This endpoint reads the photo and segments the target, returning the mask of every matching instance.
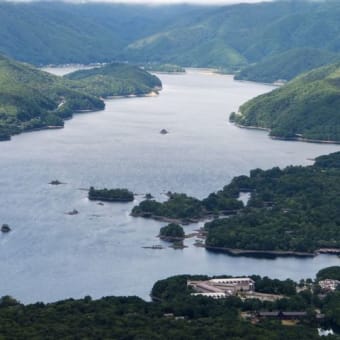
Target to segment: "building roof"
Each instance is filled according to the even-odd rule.
[[[246,282],[244,283],[253,282],[251,283],[255,282],[250,278],[246,277],[247,278],[242,277],[244,278],[225,278],[211,279],[210,281],[214,283],[232,282],[238,281],[239,282]]]
[[[302,317],[307,316],[307,312],[298,312],[292,311],[285,312],[277,311],[274,311],[270,312],[259,312],[258,315],[264,317],[281,317],[279,316],[286,317]]]
[[[200,282],[196,284],[196,287],[206,291],[208,292],[217,293],[221,293],[221,292],[223,293],[224,292],[220,289],[208,284],[209,283],[202,282]]]

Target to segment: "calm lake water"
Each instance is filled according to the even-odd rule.
[[[7,223],[14,229],[10,234],[0,235],[0,295],[10,294],[23,302],[50,301],[72,297],[77,298],[89,295],[95,298],[107,295],[137,295],[147,299],[154,281],[176,274],[230,274],[234,275],[257,274],[280,278],[297,279],[311,277],[322,267],[340,264],[340,259],[335,256],[321,256],[305,259],[290,258],[258,259],[211,253],[193,246],[194,239],[185,241],[189,248],[182,250],[149,250],[141,247],[162,244],[156,237],[162,223],[129,216],[130,209],[142,199],[140,195],[132,204],[106,204],[102,206],[87,200],[87,192],[81,189],[91,187],[126,187],[139,194],[151,193],[159,199],[165,199],[164,193],[168,190],[187,193],[201,198],[228,183],[233,176],[248,173],[251,168],[267,168],[292,164],[311,164],[310,158],[340,150],[340,146],[277,141],[270,140],[264,132],[240,129],[228,123],[228,115],[248,99],[271,90],[270,86],[233,80],[231,76],[210,74],[206,72],[190,70],[186,75],[160,75],[165,88],[158,97],[108,100],[105,111],[78,115],[66,122],[65,129],[22,134],[9,141],[0,143],[0,223]],[[47,184],[55,178],[66,185],[54,186]],[[64,213],[76,208],[80,213],[72,217]],[[159,131],[164,128],[170,131],[169,135],[160,135]],[[201,224],[186,227],[188,232]],[[56,69],[56,73],[63,73],[65,69]]]

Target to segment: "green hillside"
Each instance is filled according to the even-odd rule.
[[[232,114],[230,119],[241,125],[267,128],[271,130],[270,135],[277,137],[291,139],[305,139],[331,141],[340,141],[340,63],[322,67],[302,75],[280,88],[251,100],[240,107],[240,114]]]
[[[157,77],[150,74],[138,67],[125,64],[112,63],[99,68],[80,70],[64,76],[67,79],[72,81],[67,83],[70,87],[89,94],[101,97],[105,97],[127,95],[143,95],[149,93],[155,89],[159,89],[163,86]]]
[[[139,95],[147,93],[162,86],[158,78],[134,66],[115,64],[91,70],[76,72],[63,78],[46,73],[27,64],[20,63],[0,56],[0,140],[9,139],[11,135],[34,129],[62,127],[64,119],[71,117],[74,112],[80,111],[99,110],[104,108],[104,103],[99,97],[134,94]]]
[[[257,71],[257,66],[246,71],[243,78],[265,81],[282,78],[288,79],[301,72],[333,60],[331,55],[340,53],[340,4],[336,1],[281,1],[223,6],[192,6],[188,5],[154,6],[90,3],[75,4],[58,2],[0,3],[0,52],[16,59],[36,64],[87,63],[96,62],[127,61],[142,64],[152,63],[165,64],[177,64],[181,66],[212,67],[234,72],[250,64],[268,68],[267,72]],[[301,62],[307,57],[306,66]]]
[[[115,60],[117,55],[130,43],[136,40],[166,29],[190,13],[190,18],[196,18],[196,12],[201,12],[200,8],[182,5],[174,6],[151,6],[112,4],[93,4],[89,3],[77,4],[63,2],[41,1],[23,3],[15,2],[0,2],[0,53],[5,54],[15,59],[31,63],[37,65],[75,63],[108,62]]]
[[[81,110],[94,110],[103,108],[104,104],[100,99],[90,95],[76,91],[66,86],[63,79],[46,73],[26,64],[22,64],[0,56],[0,139],[7,139],[12,135],[24,131],[52,126],[63,126],[63,119],[70,116],[74,111]]]
[[[324,1],[296,1],[296,7],[287,15],[281,15],[278,19],[265,23],[263,30],[258,30],[254,32],[253,39],[247,47],[243,50],[243,54],[251,61],[257,61],[269,56],[283,53],[290,49],[306,47],[326,50],[334,52],[339,52],[340,23],[338,19],[340,12],[340,4],[338,1],[328,0]],[[294,1],[290,2],[294,7]]]
[[[191,27],[185,30],[176,28],[172,31],[158,34],[136,42],[129,45],[125,51],[125,57],[133,61],[147,61],[165,63],[169,63],[173,62],[179,65],[197,67],[232,67],[236,68],[247,63],[245,58],[238,52],[219,38],[214,37],[214,32],[208,32],[204,26]]]
[[[320,57],[325,58],[322,52],[331,54],[339,51],[340,26],[339,21],[334,18],[339,18],[340,6],[335,2],[323,2],[319,3],[303,1],[296,2],[290,1],[279,1],[270,3],[245,4],[221,7],[217,9],[207,10],[194,22],[185,26],[176,25],[170,29],[164,30],[133,42],[129,45],[123,54],[124,58],[134,61],[144,60],[158,62],[171,62],[187,66],[208,66],[235,70],[249,63],[256,63],[270,57],[284,53],[288,50],[300,48],[320,49]],[[322,60],[319,64],[315,62],[317,67],[324,63]]]
[[[247,80],[268,83],[272,83],[276,81],[288,81],[294,78],[298,75],[305,72],[340,60],[340,55],[319,49],[309,48],[298,48],[266,58],[263,60],[253,65],[246,67],[236,74],[235,79],[240,80]]]

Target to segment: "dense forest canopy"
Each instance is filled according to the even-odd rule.
[[[130,191],[127,189],[123,189],[117,188],[119,189],[95,189],[94,187],[90,187],[88,194],[89,201],[90,200],[98,200],[112,202],[130,202],[134,200],[134,193]]]
[[[158,202],[152,199],[142,201],[139,205],[134,207],[132,211],[132,215],[153,218],[157,218],[174,219],[182,221],[184,223],[192,221],[197,219],[201,219],[214,214],[229,214],[234,212],[243,207],[243,203],[237,199],[238,194],[231,190],[227,189],[211,194],[206,198],[201,200],[185,195],[187,194],[174,193],[170,193],[168,201],[162,202]]]
[[[340,141],[340,63],[330,64],[303,74],[282,87],[271,92],[257,97],[249,101],[240,107],[240,112],[231,116],[231,120],[241,125],[248,126],[267,128],[271,130],[270,134],[277,137],[289,139],[296,139],[303,138],[309,140]]]
[[[285,252],[301,252],[311,254],[323,248],[340,249],[340,152],[317,158],[313,166],[289,166],[282,170],[278,167],[268,170],[255,169],[250,172],[250,176],[242,176],[236,177],[220,191],[211,194],[206,198],[201,200],[182,194],[170,194],[168,200],[164,202],[159,202],[152,200],[144,200],[132,210],[132,215],[158,219],[174,219],[183,223],[196,221],[198,219],[219,216],[211,222],[205,224],[207,234],[206,247],[210,249],[222,248],[226,250],[230,249]],[[247,192],[251,194],[246,206],[237,198],[241,192]],[[230,215],[224,219],[220,217],[224,215]]]
[[[246,207],[238,214],[229,218],[216,220],[206,224],[207,235],[206,246],[257,250],[292,251],[313,252],[321,248],[340,248],[340,185],[340,165],[339,160],[340,152],[318,158],[314,166],[303,167],[299,166],[290,166],[282,170],[275,168],[265,171],[258,169],[252,170],[249,176],[242,176],[234,178],[230,185],[251,192],[251,197]]]
[[[328,294],[320,300],[317,284],[311,280],[303,281],[304,288],[298,293],[296,289],[298,283],[291,280],[279,280],[255,275],[251,276],[255,283],[256,290],[261,293],[282,294],[285,298],[272,302],[255,299],[242,299],[236,295],[220,300],[199,296],[191,296],[192,290],[187,284],[187,280],[206,280],[210,278],[202,275],[180,275],[156,282],[150,293],[157,302],[146,302],[137,297],[105,297],[93,301],[89,295],[79,300],[70,299],[47,304],[37,303],[25,306],[10,296],[5,296],[0,299],[0,335],[6,339],[46,339],[67,338],[130,339],[211,339],[218,338],[259,340],[266,339],[299,339],[303,340],[318,339],[317,328],[340,327],[339,317],[340,299],[339,290]],[[278,320],[259,320],[253,323],[241,317],[242,313],[253,315],[260,311],[278,311],[307,312],[305,318],[298,323],[285,326]],[[317,310],[325,316],[318,321],[315,316]],[[325,273],[333,268],[325,268]]]

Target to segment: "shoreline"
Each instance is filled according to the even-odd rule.
[[[209,251],[211,251],[227,253],[234,256],[262,257],[315,257],[322,254],[327,255],[340,255],[340,249],[325,249],[323,248],[316,250],[313,252],[288,251],[272,250],[255,250],[241,249],[222,247],[207,246],[203,244],[199,246],[202,247]]]
[[[151,219],[157,221],[168,223],[172,223],[186,225],[197,223],[210,219],[208,218],[213,216],[198,218],[182,219],[172,218],[168,218],[163,216],[159,216],[145,213],[141,213],[135,214],[137,213],[131,213],[130,216],[137,218]]]
[[[246,83],[250,83],[261,84],[267,86],[272,86],[276,88],[279,88],[285,85],[285,83],[281,83],[273,82],[272,83],[268,82],[264,82],[251,80],[241,79],[237,79],[235,78],[236,74],[230,74],[234,76],[234,80],[239,82]]]
[[[123,99],[142,98],[156,97],[159,95],[159,91],[163,90],[161,89],[163,88],[154,88],[152,91],[144,94],[134,94],[124,95],[110,96],[102,98],[104,101],[108,100]]]
[[[339,145],[340,141],[326,140],[312,139],[301,137],[288,137],[272,136],[268,135],[269,138],[273,140],[289,141],[298,142],[302,142],[318,144],[330,144]],[[271,129],[263,127],[253,126],[248,126],[236,123],[237,122],[231,122],[237,127],[243,129],[254,130],[265,131],[269,133],[271,132]]]
[[[230,216],[234,215],[238,212],[236,211],[230,211],[229,213],[223,212],[225,213],[216,214],[212,214],[214,213],[207,214],[201,217],[193,218],[183,218],[185,219],[177,218],[171,218],[162,216],[154,215],[150,213],[130,213],[130,216],[137,218],[141,218],[150,219],[167,223],[173,223],[185,225],[193,224],[201,222],[205,222],[211,220],[215,218],[226,218]]]
[[[144,98],[151,97],[157,97],[162,89],[162,88],[158,87],[154,87],[150,92],[143,94],[134,94],[122,96],[116,96],[101,98],[104,102],[109,100],[120,99]],[[13,136],[17,136],[26,133],[30,133],[39,131],[52,130],[57,130],[62,129],[66,126],[53,126],[49,125],[49,126],[27,129],[14,134],[5,139],[0,138],[0,142],[7,142],[11,141]],[[63,118],[63,122],[73,119],[75,114],[76,115],[86,113],[93,113],[103,111],[105,110],[105,106],[103,109],[85,110],[77,110],[73,111],[71,116],[69,117]]]
[[[156,74],[167,75],[184,75],[186,74],[186,70],[182,71],[167,71],[169,72],[164,71],[160,71],[146,70],[150,73],[154,74],[158,75]]]

